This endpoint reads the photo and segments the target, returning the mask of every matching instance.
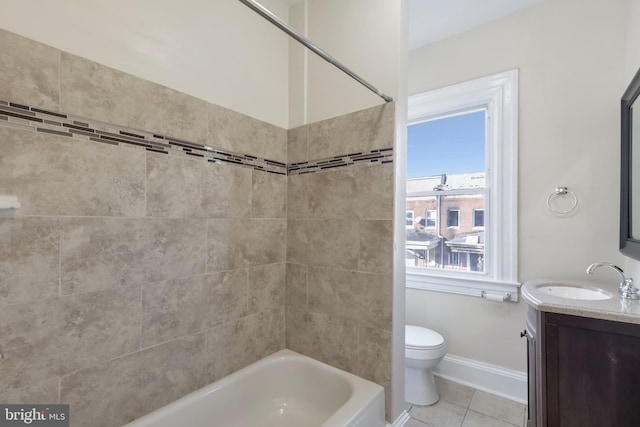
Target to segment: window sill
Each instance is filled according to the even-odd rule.
[[[406,287],[414,289],[426,290],[447,293],[479,297],[483,297],[483,292],[493,295],[504,295],[509,294],[509,297],[504,301],[518,302],[520,283],[507,281],[500,281],[488,279],[472,278],[449,275],[436,275],[407,271],[406,276]]]

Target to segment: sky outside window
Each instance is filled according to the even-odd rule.
[[[408,126],[407,151],[407,178],[414,178],[445,174],[453,174],[485,171],[485,110],[465,114],[437,119]]]

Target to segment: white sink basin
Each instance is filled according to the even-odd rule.
[[[573,286],[564,284],[543,284],[537,286],[537,290],[541,292],[552,296],[577,300],[604,300],[612,298],[612,294],[603,290],[595,288],[589,288],[577,286]]]

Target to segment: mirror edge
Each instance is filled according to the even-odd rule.
[[[631,122],[632,114],[631,107],[640,94],[640,68],[629,84],[621,99],[621,165],[620,230],[620,252],[625,255],[640,261],[640,240],[632,238],[631,215],[631,200],[632,194],[631,177],[632,131],[633,131]],[[640,193],[636,196],[640,197]]]

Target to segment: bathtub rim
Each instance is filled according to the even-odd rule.
[[[358,417],[362,414],[372,410],[371,406],[378,405],[383,409],[381,415],[384,427],[385,411],[385,405],[384,388],[376,383],[307,356],[288,349],[282,349],[222,378],[161,407],[130,422],[122,427],[141,427],[152,426],[154,422],[161,420],[164,416],[188,405],[192,400],[205,399],[207,395],[220,389],[236,380],[277,361],[290,360],[301,360],[346,380],[351,388],[351,396],[323,423],[321,427],[336,427],[359,426]]]

